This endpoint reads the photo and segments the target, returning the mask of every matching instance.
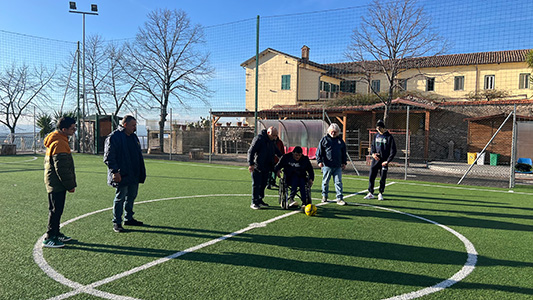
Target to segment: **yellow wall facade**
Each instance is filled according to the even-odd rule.
[[[296,104],[297,94],[297,60],[291,57],[270,52],[268,52],[263,56],[259,58],[259,69],[258,106],[258,110],[269,109],[276,105],[292,105]],[[246,110],[255,111],[255,62],[246,68]],[[286,90],[282,90],[282,75],[290,75],[290,89]]]
[[[469,93],[475,91],[480,92],[484,91],[484,85],[485,75],[495,75],[495,90],[508,92],[511,97],[522,97],[533,98],[533,91],[531,83],[529,88],[523,89],[519,89],[519,79],[521,73],[531,74],[532,72],[525,63],[502,63],[500,64],[489,64],[474,66],[475,65],[431,68],[423,68],[419,70],[414,69],[405,71],[399,75],[399,79],[403,79],[407,78],[407,90],[414,90],[424,93],[426,92],[426,77],[431,77],[435,78],[435,83],[434,90],[426,93],[441,96],[450,100],[466,100]],[[358,81],[356,85],[356,93],[366,94],[368,90],[368,85],[362,76],[352,75],[349,79]],[[380,88],[381,92],[386,92],[389,87],[388,80],[384,74],[376,74],[372,76],[372,80],[380,80]],[[454,90],[455,76],[464,76],[464,90]]]
[[[495,90],[508,92],[511,97],[518,98],[533,98],[533,85],[529,82],[529,88],[519,90],[519,79],[521,73],[532,74],[531,70],[525,63],[507,63],[443,67],[415,69],[404,71],[399,75],[399,79],[407,79],[407,90],[415,90],[423,94],[434,95],[451,101],[468,100],[467,95],[471,92],[483,92],[485,75],[494,75]],[[338,85],[342,82],[339,78],[324,75],[325,71],[313,65],[298,62],[297,58],[270,51],[260,57],[259,66],[259,83],[258,110],[269,109],[277,105],[297,105],[299,100],[324,100],[320,92],[320,80]],[[246,110],[255,111],[255,62],[252,61],[246,68]],[[362,75],[353,74],[345,77],[346,80],[356,80],[356,93],[367,94],[369,89],[365,79]],[[380,80],[380,92],[387,92],[389,87],[388,81],[385,74],[373,74],[371,80]],[[454,90],[455,76],[464,76],[464,90]],[[290,75],[290,90],[282,89],[282,75]],[[435,77],[434,91],[426,91],[427,77]]]
[[[319,85],[320,81],[321,73],[317,71],[308,69],[300,68],[299,72],[299,76],[298,99],[301,100],[319,100]]]

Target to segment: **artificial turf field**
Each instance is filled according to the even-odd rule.
[[[125,227],[129,232],[119,234],[112,231],[111,210],[114,189],[106,185],[106,169],[101,156],[74,154],[78,186],[75,193],[67,195],[62,232],[76,239],[61,249],[42,248],[39,241],[46,229],[48,203],[43,181],[43,155],[0,157],[0,299],[388,299],[533,299],[533,188],[517,187],[512,194],[508,190],[406,181],[390,181],[385,194],[387,201],[363,200],[367,178],[344,175],[343,180],[347,206],[333,204],[319,205],[317,216],[312,217],[290,210],[282,210],[277,204],[277,190],[267,190],[266,202],[272,206],[265,210],[250,210],[251,179],[246,167],[153,160],[146,160],[148,179],[140,188],[135,207],[136,218],[146,223],[145,227]],[[315,205],[320,203],[320,170],[315,170],[316,180],[312,193]]]

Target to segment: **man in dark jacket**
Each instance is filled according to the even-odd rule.
[[[113,212],[113,229],[116,233],[125,231],[122,225],[122,214],[125,209],[124,224],[132,226],[142,226],[143,223],[133,218],[134,213],[133,210],[134,201],[137,195],[139,183],[144,183],[146,176],[146,171],[142,152],[138,138],[135,133],[137,121],[132,115],[126,115],[122,121],[121,126],[110,134],[105,141],[104,158],[104,162],[108,167],[108,184],[116,188],[116,195],[114,199]]]
[[[332,177],[335,184],[335,191],[337,194],[337,204],[342,205],[347,205],[343,198],[342,191],[342,172],[346,167],[346,162],[348,158],[346,154],[346,145],[340,135],[340,127],[336,123],[332,123],[328,128],[328,133],[321,139],[316,152],[316,161],[321,169],[322,167],[322,202],[328,202],[329,184],[330,177]]]
[[[68,137],[73,135],[76,130],[76,123],[75,119],[68,117],[62,117],[58,121],[55,131],[45,137],[44,144],[47,149],[44,161],[44,182],[48,193],[49,213],[47,233],[43,242],[43,247],[59,248],[64,246],[64,242],[69,242],[72,238],[60,232],[60,221],[64,208],[66,197],[66,192],[74,193],[76,185],[75,169],[69,144]]]
[[[363,199],[371,199],[375,198],[374,193],[374,183],[379,171],[381,171],[381,176],[379,189],[378,200],[384,200],[383,194],[385,187],[388,169],[388,165],[394,158],[397,151],[394,139],[388,130],[387,130],[383,121],[379,120],[376,125],[377,132],[371,144],[371,152],[372,160],[370,169],[368,193]]]
[[[274,141],[278,136],[278,130],[272,126],[267,129],[260,132],[253,140],[248,151],[248,159],[249,169],[252,179],[252,202],[250,207],[253,209],[258,209],[268,207],[268,205],[263,201],[265,188],[266,188],[269,176],[269,172],[274,169],[274,155],[281,157],[281,153],[275,145]]]
[[[333,176],[336,193],[336,200],[337,204],[342,205],[346,204],[343,198],[342,173],[346,166],[347,161],[346,146],[342,138],[340,138],[340,128],[336,123],[332,123],[328,129],[328,134],[321,139],[318,146],[316,156],[318,165],[322,170],[323,175],[322,186],[322,202],[327,202],[329,189],[329,180]]]
[[[285,179],[290,187],[291,191],[289,198],[289,206],[298,205],[294,199],[299,188],[302,201],[302,208],[311,203],[308,199],[306,191],[306,185],[312,186],[314,181],[314,172],[313,167],[308,157],[304,155],[301,146],[296,146],[291,153],[284,154],[281,159],[274,169],[274,171],[279,178],[281,170],[283,169],[285,173]]]

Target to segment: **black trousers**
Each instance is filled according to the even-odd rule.
[[[66,190],[61,192],[56,192],[48,193],[49,210],[49,214],[47,232],[46,238],[50,238],[58,235],[59,233],[60,221],[64,208],[66,196]]]
[[[251,175],[252,179],[252,203],[255,204],[260,204],[263,200],[269,176],[270,176],[268,171],[260,171],[256,168],[252,173]]]
[[[381,171],[381,175],[379,189],[379,193],[383,193],[385,189],[388,167],[383,167],[381,163],[385,161],[377,161],[373,159],[372,162],[370,170],[369,181],[369,185],[368,189],[369,193],[374,193],[374,183],[377,176],[380,171]]]
[[[301,198],[302,202],[302,206],[304,206],[311,203],[308,203],[308,198],[306,190],[307,178],[297,176],[287,177],[287,181],[291,189],[290,196],[293,200],[296,196],[298,188],[300,191]]]

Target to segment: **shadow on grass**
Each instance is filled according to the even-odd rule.
[[[296,250],[302,253],[315,252],[334,255],[364,258],[428,264],[433,265],[456,265],[458,270],[465,262],[467,257],[465,252],[384,242],[350,239],[328,238],[301,236],[260,235],[244,233],[227,240],[228,242],[249,243],[259,245],[266,245]],[[426,275],[379,269],[379,264],[374,268],[369,268],[322,262],[313,262],[307,261],[303,258],[293,259],[273,256],[231,252],[219,254],[210,253],[191,252],[179,257],[180,260],[195,261],[293,272],[310,275],[330,278],[421,287],[431,286],[445,279]],[[142,257],[166,257],[184,249],[167,250],[143,247],[121,246],[74,241],[68,244],[68,249]],[[208,240],[222,236],[229,232],[165,226],[149,225],[144,227],[138,227],[129,231],[141,233],[145,237],[149,234],[159,235],[164,234],[204,238]],[[466,289],[484,289],[510,292],[529,295],[533,295],[533,289],[529,288],[479,283],[462,283],[454,287]],[[492,266],[533,267],[533,264],[529,263],[492,259],[480,256],[478,266]]]
[[[109,253],[119,255],[125,255],[147,257],[154,257],[158,258],[167,256],[172,254],[177,251],[149,248],[143,247],[137,247],[123,246],[103,244],[91,243],[87,243],[76,240],[76,241],[73,240],[67,244],[68,249],[94,252],[99,253]]]
[[[388,284],[422,287],[428,287],[436,284],[444,280],[443,278],[386,270],[381,270],[374,268],[367,268],[319,262],[313,262],[261,255],[237,253],[211,254],[194,252],[180,257],[181,260],[194,261],[249,267],[292,272],[336,279],[353,280],[365,282],[372,282]],[[533,295],[533,289],[523,287],[493,284],[475,283],[469,283],[462,282],[453,288],[494,290],[529,295]]]
[[[0,170],[0,173],[14,173],[25,172],[42,171],[45,169],[43,168],[36,168],[32,167],[34,168],[21,168],[5,170]]]
[[[418,216],[426,218],[440,223],[447,226],[462,226],[474,228],[492,229],[533,232],[533,226],[501,220],[490,220],[485,218],[499,218],[513,220],[521,219],[526,220],[533,220],[533,214],[512,214],[498,213],[456,210],[443,209],[443,210],[427,208],[409,207],[393,205],[395,196],[391,196],[391,201],[382,201],[368,204],[403,211],[407,209],[411,210],[429,212],[435,212],[441,215],[415,214]],[[400,214],[380,210],[376,210],[373,214],[374,217],[385,218],[391,218],[411,222],[420,222],[419,220],[404,216]],[[493,206],[497,209],[514,209],[511,207]],[[440,213],[453,214],[457,214],[457,216],[447,215],[443,215]],[[532,210],[528,208],[520,208],[527,211]],[[478,216],[481,218],[476,218],[471,216]],[[347,213],[351,215],[354,213]],[[469,217],[464,215],[471,215]]]
[[[439,204],[444,205],[449,205],[466,206],[484,208],[506,209],[523,210],[533,211],[532,208],[509,206],[507,205],[508,203],[495,202],[491,201],[485,201],[469,200],[462,198],[455,199],[451,198],[445,198],[449,195],[444,195],[441,197],[416,196],[408,195],[391,195],[387,198],[391,200],[409,201],[419,203]],[[451,201],[459,203],[448,203]],[[489,203],[494,205],[485,205]],[[419,201],[424,200],[426,201]],[[434,200],[436,201],[429,201]]]

